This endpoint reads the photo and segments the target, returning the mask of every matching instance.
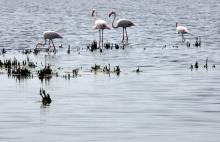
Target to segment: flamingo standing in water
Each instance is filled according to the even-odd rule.
[[[176,29],[177,33],[182,35],[182,42],[184,42],[185,41],[184,34],[188,34],[189,32],[187,28],[183,26],[179,26],[179,24],[180,23],[176,22]]]
[[[92,23],[93,29],[99,29],[99,48],[100,46],[101,41],[102,43],[102,48],[103,46],[103,30],[106,29],[110,29],[110,27],[108,26],[106,21],[102,20],[96,20],[96,18],[97,14],[95,9],[93,9],[92,12],[92,17],[95,17],[93,22]]]
[[[128,27],[135,26],[135,25],[132,21],[124,19],[121,19],[117,20],[116,25],[114,25],[114,24],[116,17],[116,12],[113,12],[113,11],[109,13],[109,17],[111,17],[111,15],[114,15],[114,18],[112,22],[112,27],[115,28],[122,27],[123,29],[123,35],[122,42],[124,42],[124,35],[125,37],[124,32],[126,35],[126,39],[128,42],[128,37],[126,28]]]
[[[55,53],[56,51],[56,50],[55,46],[53,42],[53,39],[60,38],[62,38],[62,36],[56,32],[54,31],[45,31],[43,34],[43,35],[45,42],[46,43],[39,43],[36,45],[36,49],[39,45],[46,45],[47,39],[49,40],[48,49],[51,47],[50,42],[51,42],[54,48]]]

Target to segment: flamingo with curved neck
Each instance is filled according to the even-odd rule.
[[[92,22],[93,29],[99,29],[99,48],[100,46],[101,48],[100,43],[102,43],[102,47],[103,49],[103,44],[104,46],[103,41],[103,33],[104,29],[110,29],[110,28],[107,23],[106,21],[102,20],[96,20],[97,13],[95,9],[93,9],[92,12],[92,17],[94,17],[94,20]]]
[[[50,42],[51,42],[54,48],[54,52],[56,53],[56,48],[53,42],[53,39],[62,38],[62,36],[56,32],[54,31],[46,31],[43,33],[43,37],[45,41],[44,43],[38,43],[36,46],[37,49],[39,45],[43,46],[47,44],[46,41],[47,43],[47,38],[49,40],[48,49],[51,47]]]
[[[112,23],[112,27],[115,29],[121,27],[123,28],[123,35],[122,42],[124,42],[125,36],[126,33],[126,39],[128,42],[128,36],[126,28],[128,27],[135,26],[135,25],[132,21],[125,19],[121,19],[117,20],[116,24],[115,22],[116,16],[116,12],[113,11],[109,13],[109,17],[111,17],[111,15],[115,15],[114,16]]]

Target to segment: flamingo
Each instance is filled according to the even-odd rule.
[[[49,40],[48,49],[51,47],[50,43],[51,41],[54,48],[55,53],[56,51],[56,50],[55,46],[53,42],[53,39],[60,38],[62,38],[62,36],[56,32],[54,31],[45,31],[43,34],[43,35],[45,42],[46,43],[39,43],[36,45],[36,49],[39,45],[46,45],[47,38]]]
[[[184,42],[185,41],[184,34],[188,34],[189,32],[187,28],[183,26],[179,26],[179,24],[180,23],[176,22],[176,29],[177,33],[182,35],[182,42]]]
[[[106,29],[110,29],[110,28],[107,23],[106,21],[102,20],[96,20],[96,18],[97,14],[95,9],[93,9],[92,12],[92,17],[95,17],[93,22],[92,23],[93,29],[99,29],[99,48],[100,46],[101,41],[102,43],[102,48],[103,46],[103,30]]]
[[[123,34],[122,43],[124,40],[124,33],[126,33],[126,39],[128,42],[128,37],[126,28],[128,27],[135,26],[135,25],[132,21],[125,19],[121,19],[117,20],[116,25],[114,25],[114,24],[116,17],[116,12],[113,12],[113,11],[109,13],[109,17],[111,17],[111,15],[114,15],[114,18],[112,22],[112,27],[115,28],[122,27],[123,29]]]

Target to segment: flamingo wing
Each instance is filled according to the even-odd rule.
[[[177,33],[185,34],[190,32],[188,30],[186,27],[182,26],[178,26],[176,29]]]
[[[117,26],[120,27],[126,28],[127,27],[135,26],[135,25],[132,21],[125,19],[119,19],[117,22]]]
[[[110,28],[107,23],[106,21],[102,20],[96,20],[95,23],[96,24],[92,27],[95,29],[110,29]]]
[[[62,38],[62,36],[56,32],[54,31],[47,31],[45,32],[44,33],[44,37],[45,39],[49,39]]]

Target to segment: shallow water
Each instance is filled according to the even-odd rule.
[[[21,80],[9,77],[4,73],[0,75],[0,105],[0,141],[37,141],[95,141],[99,142],[148,141],[162,142],[163,141],[218,142],[220,137],[220,110],[220,74],[219,70],[220,62],[220,31],[219,26],[220,4],[219,0],[189,0],[177,1],[173,0],[166,2],[159,0],[155,1],[151,0],[128,1],[124,0],[116,1],[87,1],[83,0],[75,2],[70,0],[22,0],[18,1],[10,0],[6,1],[0,0],[0,48],[10,49],[6,55],[0,55],[0,59],[13,58],[24,59],[28,57],[39,65],[44,62],[46,54],[46,62],[51,64],[53,69],[62,68],[61,73],[68,72],[77,67],[82,67],[77,78],[65,79],[61,77],[54,77],[48,81],[41,82],[35,74],[33,78]],[[89,14],[93,8],[97,9],[99,18],[104,19],[111,25],[112,19],[108,19],[108,13],[112,10],[117,11],[119,17],[131,19],[137,26],[128,29],[129,39],[129,45],[123,50],[106,50],[102,53],[85,51],[86,45],[98,37],[98,31],[93,30],[91,26],[92,19]],[[53,40],[57,46],[63,43],[64,49],[58,49],[57,55],[42,53],[36,56],[32,54],[28,55],[21,54],[15,49],[34,48],[37,42],[42,41],[42,32],[47,30],[55,30],[64,36],[63,40]],[[188,49],[185,44],[181,43],[181,37],[175,33],[175,24],[176,20],[186,27],[195,35],[202,37],[202,48],[192,46],[195,41],[192,35],[185,36],[191,45]],[[95,74],[89,71],[93,64],[105,65],[110,64],[114,66],[119,65],[122,71],[119,76],[113,74],[109,75],[102,73]],[[104,31],[104,40],[114,43],[120,43],[122,31],[121,29]],[[42,107],[39,92],[40,86],[50,93],[53,100],[50,106]],[[194,63],[198,61],[200,66],[199,70],[189,70],[190,65]],[[207,56],[208,57],[209,70],[203,68]],[[67,54],[67,46],[71,44],[71,54]],[[138,73],[134,72],[139,65],[142,72]],[[79,54],[76,48],[83,48]],[[178,45],[178,48],[173,48],[173,45]],[[217,68],[211,68],[214,63]],[[167,48],[161,48],[166,44]]]

